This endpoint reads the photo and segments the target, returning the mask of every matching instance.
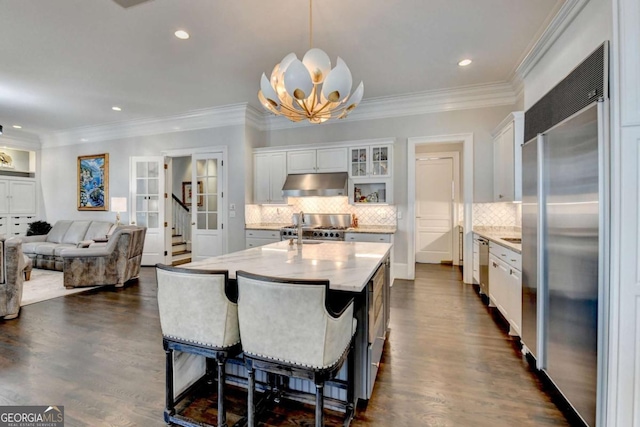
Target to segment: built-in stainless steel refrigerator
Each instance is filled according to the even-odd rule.
[[[522,343],[535,357],[538,368],[545,372],[587,425],[595,427],[598,410],[600,365],[599,350],[603,344],[602,327],[605,258],[606,180],[607,174],[605,137],[606,101],[602,99],[593,103],[529,141],[523,146],[522,255],[523,294]]]

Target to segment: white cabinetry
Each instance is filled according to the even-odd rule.
[[[349,147],[349,175],[351,179],[349,187],[349,199],[351,204],[366,203],[380,203],[389,204],[393,202],[392,183],[392,160],[393,144],[371,144],[367,145],[353,146]]]
[[[347,149],[343,147],[303,150],[287,151],[287,173],[291,174],[312,173],[337,172],[346,172],[348,168],[347,163]]]
[[[36,185],[35,181],[27,179],[0,179],[0,234],[4,234],[8,236],[17,235],[25,235],[28,227],[28,224],[36,220]]]
[[[345,241],[362,242],[376,242],[391,243],[391,234],[367,233],[360,233],[346,232],[345,235]]]
[[[286,152],[259,153],[254,154],[254,203],[284,203],[285,199],[282,195],[282,188],[286,179],[287,171],[287,160]]]
[[[493,145],[494,201],[499,202],[506,202],[521,201],[522,187],[522,175],[521,146],[524,142],[524,116],[523,112],[511,112],[493,132]]]
[[[349,177],[354,178],[379,177],[391,177],[392,153],[393,146],[389,144],[382,145],[372,145],[352,147],[349,148]]]
[[[479,243],[476,239],[476,235],[474,233],[473,254],[473,276],[472,274],[474,284],[480,284],[479,267],[480,269],[480,247]]]
[[[268,244],[277,242],[281,240],[279,230],[245,230],[245,238],[246,248],[256,247]]]
[[[521,255],[509,249],[495,243],[491,241],[490,245],[489,266],[489,297],[510,325],[510,334],[520,336],[521,331],[522,311],[521,259]]]

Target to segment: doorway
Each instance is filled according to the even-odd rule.
[[[132,223],[148,227],[143,254],[143,265],[168,264],[179,264],[224,254],[227,250],[227,239],[225,227],[226,217],[226,200],[224,196],[227,185],[227,174],[224,166],[227,154],[225,146],[207,149],[173,150],[164,152],[162,156],[131,157],[130,197],[132,201]]]
[[[453,233],[453,244],[454,250],[462,246],[463,255],[457,259],[454,253],[453,258],[463,262],[472,258],[472,234],[473,176],[473,133],[421,137],[408,138],[407,160],[408,212],[407,230],[408,260],[406,267],[407,271],[406,277],[411,280],[415,278],[416,248],[416,173],[417,159],[429,152],[438,153],[457,152],[459,157],[459,168],[458,205],[453,210],[462,221],[454,218],[454,225],[460,222],[462,233]],[[469,267],[463,270],[463,279],[465,283],[472,283],[472,271]]]
[[[415,260],[419,263],[438,263],[460,265],[460,248],[456,237],[458,230],[458,214],[460,177],[459,176],[459,152],[433,152],[423,153],[416,153],[415,213]]]

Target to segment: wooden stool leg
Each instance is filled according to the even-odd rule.
[[[324,425],[323,409],[324,405],[324,394],[323,396],[324,383],[316,384],[316,398],[315,421],[315,427],[323,427]]]
[[[225,363],[225,359],[223,358],[217,361],[218,365],[218,373],[217,377],[218,387],[218,427],[227,427],[226,418],[226,412],[224,394],[224,389],[226,380]]]
[[[247,419],[248,427],[255,427],[255,404],[254,400],[255,386],[255,372],[253,368],[252,364],[249,360],[246,365],[247,369],[248,381],[248,393],[247,404],[248,408]]]
[[[24,274],[25,281],[29,281],[30,279],[31,271],[26,271],[25,269]]]

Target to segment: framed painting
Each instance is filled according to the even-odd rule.
[[[185,205],[189,206],[192,202],[192,182],[182,182],[182,201]],[[199,194],[197,204],[199,206],[203,206],[204,199],[203,192],[203,182],[198,180],[198,192]]]
[[[78,156],[78,210],[108,211],[108,207],[109,195],[108,191],[109,175],[109,160],[108,153],[103,154],[82,156]]]

